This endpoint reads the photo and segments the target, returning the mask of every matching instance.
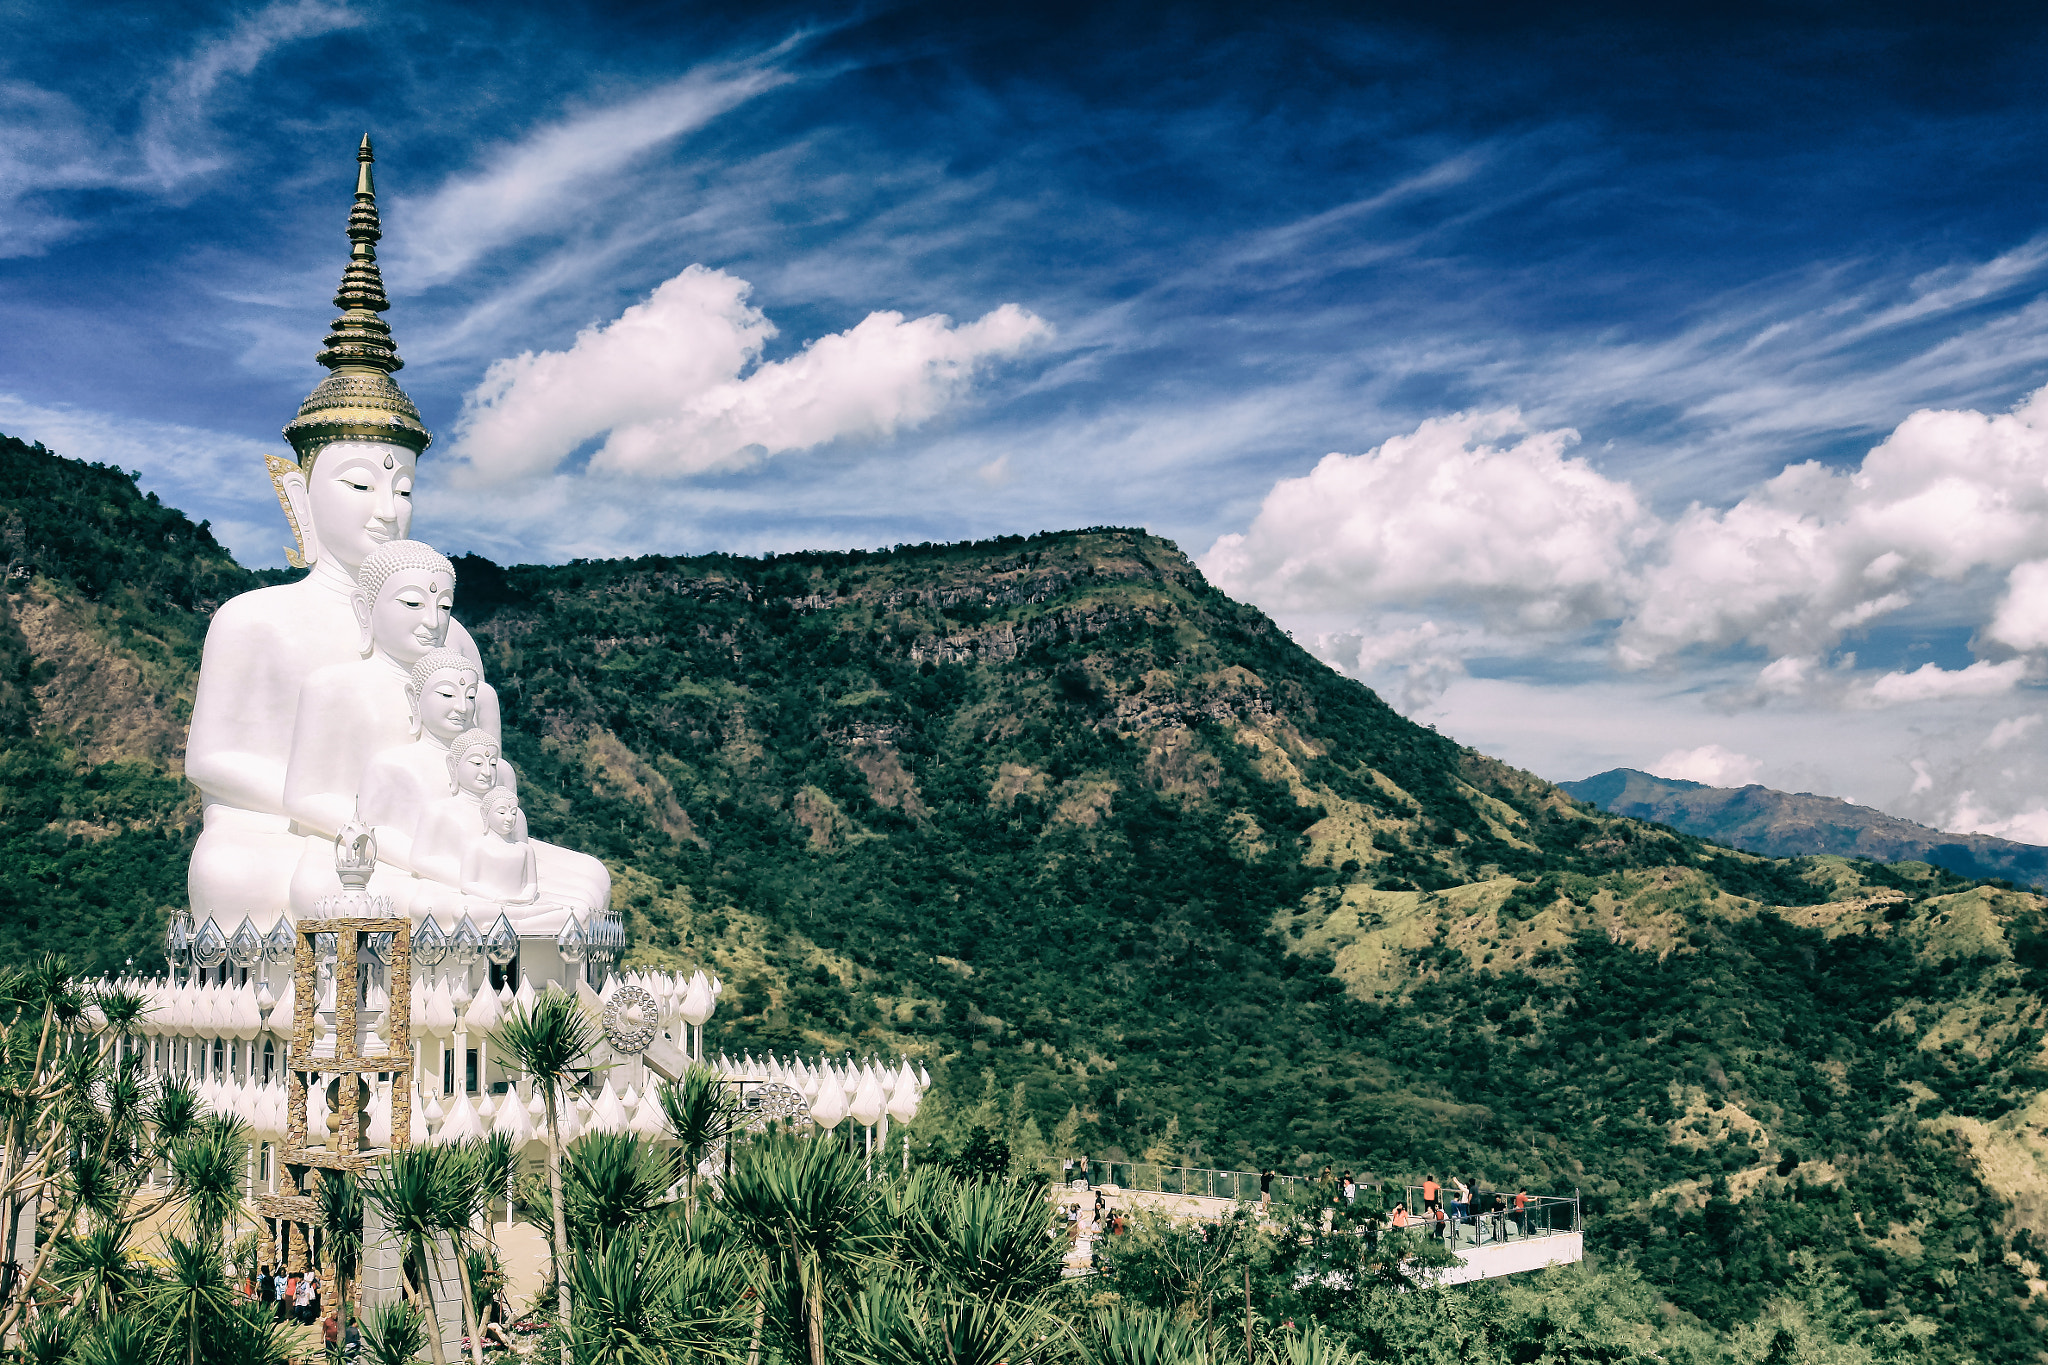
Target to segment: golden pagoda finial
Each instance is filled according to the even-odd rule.
[[[367,132],[358,147],[358,180],[346,231],[353,245],[333,304],[344,311],[334,322],[316,361],[333,372],[308,397],[283,433],[299,455],[301,465],[308,468],[318,451],[334,441],[351,438],[390,441],[423,451],[431,440],[412,401],[389,376],[403,366],[388,325],[379,315],[390,307],[376,259],[375,243],[382,238],[372,172],[374,152]]]

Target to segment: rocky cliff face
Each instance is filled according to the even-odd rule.
[[[1661,824],[1740,849],[1782,858],[1829,854],[1893,863],[1911,860],[1930,863],[1965,877],[2006,879],[2025,885],[2048,886],[2048,849],[1980,834],[1951,834],[1835,798],[1781,792],[1753,784],[1739,788],[1719,788],[1623,768],[1560,785],[1569,793],[1611,812]]]

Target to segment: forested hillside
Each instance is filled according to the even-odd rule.
[[[457,610],[485,650],[535,834],[605,856],[630,919],[632,961],[715,965],[729,985],[710,1033],[714,1049],[902,1048],[926,1059],[941,1089],[924,1141],[959,1142],[971,1110],[1018,1145],[1293,1170],[1336,1164],[1397,1179],[1432,1171],[1587,1196],[1600,1253],[1633,1260],[1679,1318],[1720,1329],[1755,1317],[1808,1249],[1836,1269],[1874,1321],[1911,1325],[1930,1358],[2034,1360],[2048,1212],[2041,987],[2048,984],[2048,921],[2041,898],[1915,864],[1770,860],[1602,812],[1400,716],[1210,585],[1171,544],[1136,531],[1103,528],[989,542],[771,557],[650,558],[509,568],[462,558]],[[138,495],[130,478],[12,443],[0,449],[11,573],[1,651],[9,732],[0,773],[0,960],[60,947],[91,968],[150,961],[165,908],[179,900],[195,808],[177,766],[197,651],[211,606],[256,581],[183,517]]]

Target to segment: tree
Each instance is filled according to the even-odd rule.
[[[562,1146],[560,1138],[559,1107],[596,1039],[596,1027],[574,997],[552,987],[537,998],[530,1008],[516,1007],[492,1037],[493,1042],[541,1092],[544,1099],[548,1139],[547,1166],[553,1221],[552,1251],[558,1315],[563,1330],[562,1365],[570,1365],[567,1336],[572,1306],[567,1266],[569,1253],[562,1185]]]
[[[416,1267],[417,1301],[420,1305],[434,1365],[447,1365],[434,1297],[432,1256],[435,1238],[451,1223],[451,1206],[460,1203],[459,1173],[451,1169],[448,1148],[424,1147],[393,1151],[363,1189],[368,1200],[379,1208],[388,1231],[398,1240],[405,1260]]]
[[[762,1260],[764,1298],[774,1303],[779,1326],[812,1365],[826,1365],[825,1324],[828,1301],[847,1299],[857,1271],[884,1253],[888,1239],[876,1216],[882,1199],[877,1188],[864,1179],[859,1161],[828,1133],[815,1138],[777,1135],[750,1143],[736,1154],[733,1169],[724,1186],[722,1205],[754,1246]]]
[[[325,1245],[334,1270],[340,1339],[346,1340],[349,1326],[349,1286],[356,1277],[363,1245],[364,1202],[361,1187],[352,1173],[345,1171],[326,1171],[321,1173],[313,1192],[319,1223],[325,1234]]]
[[[744,1117],[717,1070],[692,1062],[679,1079],[664,1082],[657,1093],[668,1128],[681,1146],[680,1154],[689,1195],[695,1197],[700,1167],[706,1157],[739,1128]]]

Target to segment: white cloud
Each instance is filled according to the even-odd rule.
[[[1698,782],[1711,786],[1738,787],[1757,782],[1764,768],[1761,761],[1748,755],[1731,750],[1717,742],[1690,749],[1674,750],[1662,756],[1648,769],[1656,776]]]
[[[495,362],[465,401],[452,449],[477,482],[509,480],[551,471],[584,443],[605,435],[590,467],[605,473],[670,476],[744,467],[770,455],[817,446],[844,437],[884,436],[929,419],[962,390],[981,367],[1050,337],[1050,324],[1011,303],[974,322],[958,326],[940,314],[909,320],[896,312],[875,312],[847,331],[818,338],[787,359],[758,363],[776,328],[747,299],[749,284],[723,272],[692,265],[613,322],[584,330],[569,351],[531,353]]]
[[[1654,525],[1626,484],[1606,479],[1584,460],[1563,454],[1578,437],[1568,429],[1529,433],[1513,409],[1427,420],[1412,435],[1395,437],[1363,455],[1327,454],[1307,476],[1279,481],[1267,496],[1247,533],[1221,536],[1200,562],[1205,573],[1222,588],[1274,610],[1312,611],[1390,605],[1417,610],[1434,601],[1452,600],[1524,629],[1547,631],[1584,625],[1622,609],[1629,561]]]
[[[757,95],[795,79],[767,63],[781,48],[757,62],[702,69],[628,101],[584,112],[543,128],[497,153],[483,170],[453,179],[425,198],[400,201],[390,218],[397,227],[386,267],[396,287],[423,288],[455,278],[487,253],[525,236],[580,220],[592,211],[592,187],[601,188],[635,160]]]
[[[1976,804],[1974,791],[1963,791],[1959,798],[1954,812],[1942,827],[1957,832],[1983,834],[2038,845],[2048,845],[2048,805],[2038,805],[2000,819]]]
[[[1862,704],[1877,706],[2002,695],[2018,685],[2025,677],[2027,665],[2022,659],[1996,663],[1980,660],[1958,670],[1945,670],[1932,662],[1910,672],[1897,671],[1886,673],[1873,681],[1854,698]]]
[[[2024,737],[2040,724],[2042,716],[2037,714],[2000,719],[1983,742],[1984,748],[1995,752],[2004,748],[2009,744]]]
[[[1914,583],[1959,582],[1976,570],[2004,571],[2048,548],[2048,484],[2039,473],[2048,456],[2048,388],[2005,415],[1930,410],[1913,413],[1854,470],[1835,471],[1813,462],[1792,466],[1728,509],[1692,506],[1670,527],[1663,556],[1644,573],[1640,602],[1616,638],[1619,657],[1629,665],[1649,664],[1686,648],[1752,643],[1780,655],[1829,649],[1848,632],[1911,603]],[[2023,636],[2037,614],[2048,629],[2048,595],[2039,609],[2021,601],[2009,629]]]
[[[2027,651],[2039,650],[2048,645],[2048,558],[2022,562],[2012,568],[2007,581],[2007,590],[1987,631],[1990,638],[2018,650]]]

